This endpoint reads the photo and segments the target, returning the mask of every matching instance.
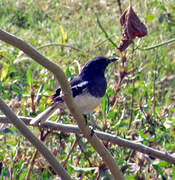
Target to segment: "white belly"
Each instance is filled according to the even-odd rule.
[[[101,103],[102,99],[101,97],[99,98],[98,98],[91,96],[86,95],[82,96],[76,96],[74,99],[74,101],[78,108],[81,114],[86,114],[91,112]]]

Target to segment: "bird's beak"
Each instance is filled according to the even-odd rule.
[[[119,59],[117,58],[112,58],[114,59],[109,59],[109,63],[113,62]]]

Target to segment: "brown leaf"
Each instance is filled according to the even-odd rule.
[[[123,32],[122,37],[120,44],[118,48],[121,52],[125,50],[133,41],[134,38],[137,37],[141,38],[142,37],[146,35],[147,35],[147,29],[143,23],[140,20],[133,10],[131,6],[130,7],[126,9],[120,18],[120,23],[123,28]]]

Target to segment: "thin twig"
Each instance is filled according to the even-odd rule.
[[[55,157],[41,141],[32,133],[29,129],[16,115],[7,105],[0,97],[0,109],[2,113],[6,115],[14,126],[19,130],[21,134],[29,140],[31,144],[37,148],[54,169],[57,174],[63,179],[67,179],[71,180],[72,179],[68,174],[67,172],[58,161]],[[60,70],[55,64],[51,62],[46,58],[37,52],[33,47],[29,45],[24,41],[0,29],[0,40],[1,40],[14,46],[18,48],[30,56],[31,58],[36,59],[44,66],[49,66],[50,69],[52,67],[56,69],[55,70],[59,71]],[[67,80],[64,74],[65,73],[61,71],[60,73],[58,72],[57,77],[59,73],[63,80],[63,82],[65,78],[65,84]],[[68,83],[65,86],[67,85],[67,88],[70,89]],[[71,93],[70,91],[70,95],[71,97]],[[64,91],[66,91],[65,88]]]
[[[63,166],[64,168],[71,154],[74,150],[77,145],[77,139],[75,139],[72,146],[70,151],[67,156],[63,164]]]
[[[122,63],[121,61],[121,69],[123,69],[123,70],[119,72],[119,78],[115,91],[114,97],[115,101],[112,108],[113,109],[116,107],[117,103],[117,98],[116,98],[119,91],[120,91],[121,85],[124,79],[127,75],[126,68],[126,57],[124,54],[121,59]]]
[[[118,48],[117,44],[115,44],[111,38],[109,36],[103,27],[97,15],[97,23],[100,28],[105,35],[108,40],[114,47]]]
[[[14,46],[20,49],[21,50],[38,63],[54,74],[60,85],[64,95],[63,99],[65,102],[72,115],[76,121],[83,134],[87,139],[89,143],[91,143],[92,146],[101,157],[108,167],[114,179],[119,180],[123,180],[124,178],[116,162],[110,152],[98,138],[96,134],[92,134],[92,131],[87,125],[79,111],[79,110],[74,102],[72,97],[72,93],[71,89],[64,72],[63,71],[59,66],[42,55],[31,46],[24,41],[0,29],[0,40],[1,40]],[[34,144],[32,141],[36,142],[34,138],[30,140],[30,136],[35,136],[31,133],[27,127],[25,127],[30,135],[28,134],[29,136],[27,136],[28,140],[43,153],[43,155],[47,160],[47,161],[53,165],[55,165],[44,153],[42,147],[43,143],[40,147],[38,144]],[[66,180],[65,175],[68,176],[67,179],[70,179],[70,175],[69,177],[66,171],[66,174],[65,171],[62,166],[59,165],[60,168],[56,167],[57,173],[61,176],[65,176],[61,178]],[[25,132],[22,128],[22,126],[25,126],[20,123],[19,120],[14,114],[10,117],[9,116],[7,112],[3,114],[10,118],[11,118],[12,123],[14,124],[13,117],[15,117],[16,119],[15,123],[19,123],[21,124],[20,129],[24,136],[26,136]],[[1,104],[0,102],[0,108],[2,111],[4,107],[8,108],[6,104],[2,102]],[[51,154],[49,150],[47,148],[47,152],[49,152],[49,156]],[[58,173],[60,171],[61,169],[61,173]]]
[[[155,115],[156,101],[156,87],[157,73],[157,64],[158,60],[157,62],[158,57],[157,53],[154,59],[154,69],[153,84],[153,115],[155,119]]]
[[[131,126],[133,119],[133,115],[134,101],[134,94],[132,90],[131,99],[131,103],[130,118],[128,128],[129,130],[131,127]],[[136,80],[132,79],[132,87],[134,90],[135,86],[135,81]],[[132,67],[134,67],[134,64],[133,61],[134,63],[133,58],[134,56],[131,56],[131,59]],[[134,54],[135,48],[134,47],[134,43],[131,45],[133,45],[132,48],[132,54]]]
[[[84,159],[88,161],[89,162],[89,166],[91,166],[92,168],[93,165],[90,160],[89,157],[85,151],[85,149],[80,142],[81,140],[81,136],[80,138],[77,134],[76,136],[77,142],[82,153],[81,154],[83,153],[84,155]]]
[[[38,149],[36,149],[32,157],[29,167],[27,175],[25,179],[26,180],[30,180],[30,174],[34,165],[36,158],[39,152]],[[40,128],[40,140],[43,142],[46,138],[52,131],[53,130],[47,129],[47,130],[45,134],[44,133],[44,129],[42,128]]]
[[[175,164],[175,157],[171,155],[166,152],[162,152],[152,148],[144,145],[135,141],[132,141],[124,139],[112,134],[99,131],[94,131],[97,136],[102,140],[107,141],[113,144],[116,144],[120,146],[135,150],[151,156],[168,162],[172,164]],[[46,121],[48,122],[43,123],[42,127],[48,129],[65,132],[65,133],[69,133],[82,134],[81,130],[79,129],[77,125],[66,124],[56,123],[50,121]],[[0,117],[0,123],[10,123],[12,122],[8,120],[8,118],[2,115]],[[26,125],[29,125],[31,118],[23,117],[19,117],[20,119],[26,123]]]
[[[119,9],[121,15],[122,13],[121,3],[120,0],[117,0],[117,2]]]
[[[84,53],[85,52],[81,49],[80,49],[68,44],[64,44],[54,43],[48,43],[50,44],[46,44],[36,48],[38,49],[36,50],[39,50],[47,47],[56,46],[66,47],[72,49],[76,51],[79,51]]]
[[[169,81],[173,81],[171,80],[175,79],[175,74],[171,74],[173,75],[163,77],[160,81],[157,82],[160,83],[165,83],[165,82],[169,83]]]
[[[130,0],[130,7],[132,7],[132,0]]]
[[[107,37],[106,39],[102,40],[99,42],[97,42],[99,43],[95,45],[94,48],[97,48],[107,41],[108,41]],[[115,37],[115,35],[112,35],[108,38],[112,39],[111,38]]]
[[[27,174],[25,178],[25,180],[30,180],[30,176],[32,169],[33,165],[34,167],[35,160],[39,151],[36,149],[34,153],[30,162],[30,163]]]
[[[85,54],[87,53],[85,52],[81,49],[68,44],[53,43],[49,43],[44,45],[43,45],[36,48],[38,50],[49,47],[53,47],[51,46],[56,47],[57,46],[69,48],[79,52],[81,52]],[[22,52],[18,57],[19,58],[25,55],[26,54]]]
[[[175,38],[172,38],[172,39],[165,41],[155,45],[149,47],[143,48],[137,48],[140,50],[145,51],[150,50],[163,46],[171,43],[175,41]]]
[[[11,123],[21,132],[21,134],[29,140],[31,144],[37,148],[47,160],[51,165],[57,173],[62,179],[66,179],[70,180],[72,179],[61,165],[57,160],[55,157],[41,141],[34,135],[24,123],[24,122],[19,119],[15,114],[4,102],[0,97],[0,108],[1,112],[5,114],[8,118]]]

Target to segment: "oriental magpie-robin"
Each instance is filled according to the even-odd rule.
[[[118,59],[109,59],[104,57],[98,56],[100,57],[96,57],[89,61],[87,63],[82,70],[81,73],[70,82],[70,85],[72,92],[73,99],[79,110],[82,115],[86,114],[93,111],[101,102],[102,99],[106,91],[107,84],[106,79],[104,75],[106,67],[112,62],[116,61]],[[45,122],[57,109],[58,108],[65,108],[65,104],[63,100],[60,95],[61,91],[60,87],[52,97],[52,105],[33,119],[30,123],[31,124],[36,124]]]

